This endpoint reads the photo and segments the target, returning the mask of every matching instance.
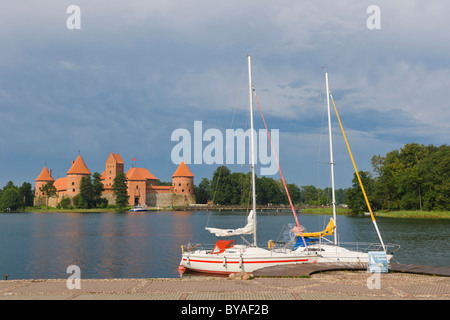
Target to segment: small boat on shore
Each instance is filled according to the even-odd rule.
[[[130,208],[129,212],[142,212],[149,211],[147,205],[143,204],[145,205],[135,205],[131,210]]]

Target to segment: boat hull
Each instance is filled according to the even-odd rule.
[[[228,274],[242,272],[250,273],[256,270],[267,267],[278,265],[282,265],[306,263],[314,263],[318,258],[316,254],[307,254],[301,253],[299,254],[294,251],[287,250],[278,252],[256,248],[251,248],[240,254],[231,254],[226,252],[217,254],[212,254],[208,251],[202,250],[195,251],[191,253],[183,253],[180,266],[187,270],[195,272],[219,274]]]

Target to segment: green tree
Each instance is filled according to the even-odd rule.
[[[80,198],[80,194],[79,194],[75,195],[75,196],[71,198],[71,202],[73,206],[74,207],[78,208]]]
[[[3,211],[9,210],[14,211],[18,209],[18,208],[22,206],[23,201],[20,196],[19,191],[14,187],[10,187],[2,192],[0,199],[0,210]]]
[[[287,188],[293,204],[297,204],[301,203],[301,192],[300,188],[296,185],[292,183],[286,183]],[[282,204],[289,204],[289,200],[286,193],[282,179],[279,179],[278,182],[279,187],[281,190],[283,199]]]
[[[9,180],[11,181],[8,181],[6,185],[3,187],[3,191],[6,191],[8,189],[13,188],[17,189],[17,186],[12,182],[14,181]]]
[[[66,209],[69,208],[71,202],[69,197],[66,197],[62,199],[59,204],[62,209]]]
[[[30,183],[24,182],[20,188],[19,187],[19,192],[20,196],[23,201],[23,206],[33,206],[34,194],[32,189],[32,185]]]
[[[450,176],[449,178],[450,164],[450,148],[446,145],[436,147],[432,145],[426,146],[415,143],[407,144],[399,150],[395,150],[387,153],[385,157],[377,156],[372,156],[372,165],[377,176],[375,178],[375,194],[380,203],[382,208],[392,210],[400,209],[415,210],[446,210],[449,206]]]
[[[353,183],[352,188],[349,189],[347,193],[347,203],[350,209],[355,213],[363,211],[368,211],[367,203],[366,202],[360,186],[359,181],[355,172],[352,182]],[[369,172],[363,171],[358,171],[365,191],[371,207],[373,211],[380,209],[379,202],[377,202],[375,198],[374,189],[375,181]]]
[[[419,173],[419,167],[421,163],[429,154],[430,150],[434,149],[434,146],[425,147],[424,145],[420,145],[416,143],[407,144],[401,149],[399,157],[404,166],[403,170],[399,174],[400,181],[399,190],[402,196],[401,203],[401,209],[418,209],[422,210],[423,182],[423,177]]]
[[[92,182],[90,176],[84,176],[81,178],[80,185],[80,190],[79,195],[78,208],[88,209],[94,206],[94,192]]]
[[[430,153],[419,165],[418,173],[423,179],[422,187],[424,196],[423,195],[424,209],[427,210],[450,210],[450,146],[443,145]]]
[[[123,172],[119,172],[114,179],[112,187],[112,190],[115,197],[116,206],[118,211],[123,211],[128,204],[129,194],[128,196],[127,186],[127,182],[126,184],[127,179],[124,173]]]
[[[105,190],[104,187],[103,182],[102,184],[101,174],[97,172],[94,172],[93,177],[92,185],[93,191],[93,205],[96,207],[101,205],[104,201],[102,198],[103,191]]]
[[[336,205],[337,204],[345,204],[346,200],[346,194],[348,190],[346,189],[338,188],[340,189],[335,190]]]
[[[229,192],[229,204],[234,205],[244,205],[250,203],[251,189],[251,174],[247,175],[241,172],[234,172],[228,176],[226,183],[228,184],[229,188],[227,189]]]
[[[231,187],[228,182],[230,182],[228,178],[231,174],[231,171],[225,166],[220,166],[214,171],[211,183],[211,197],[214,204],[222,204],[220,205],[230,204],[231,200]]]
[[[277,205],[285,203],[287,198],[286,194],[283,194],[278,183],[274,179],[263,176],[263,177],[256,179],[256,192],[257,196],[256,199],[257,204],[262,205],[266,205],[269,203]]]
[[[44,194],[46,197],[46,207],[48,210],[48,204],[49,200],[51,197],[55,197],[57,195],[55,186],[54,185],[52,181],[48,182],[40,188],[40,191],[44,192]]]
[[[319,191],[316,187],[312,185],[307,185],[309,186],[302,186],[301,189],[301,202],[304,204],[309,204],[311,205],[316,204],[319,196]]]
[[[158,179],[157,178],[156,185],[159,186],[172,186],[172,182],[163,182]]]
[[[207,178],[203,178],[200,183],[196,186],[194,187],[194,191],[196,199],[197,199],[197,203],[204,204],[206,204],[209,199],[210,201],[210,182]]]

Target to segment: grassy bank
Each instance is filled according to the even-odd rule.
[[[374,214],[378,217],[395,218],[403,218],[432,219],[450,219],[450,211],[409,211],[406,210],[402,211],[395,211],[385,212],[381,211]],[[302,209],[300,213],[311,214],[315,214],[332,215],[332,208],[309,208],[307,209]],[[350,209],[346,208],[336,208],[337,215],[356,215]]]
[[[391,211],[389,212],[380,212],[380,216],[382,217],[391,218],[412,218],[429,219],[427,218],[434,219],[450,219],[450,211]]]

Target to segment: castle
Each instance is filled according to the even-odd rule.
[[[157,178],[145,168],[139,168],[133,167],[128,170],[126,174],[129,199],[129,205],[146,205],[150,207],[160,207],[181,206],[191,204],[195,204],[194,187],[194,176],[183,160],[172,176],[172,186],[157,186]],[[42,192],[41,187],[52,181],[56,189],[56,196],[49,199],[49,206],[56,206],[63,198],[68,197],[72,198],[78,194],[82,177],[90,177],[91,173],[80,154],[75,161],[72,160],[71,167],[67,172],[67,176],[55,180],[52,176],[52,171],[45,166],[35,181],[35,193],[34,206],[46,205],[46,194]],[[101,196],[107,199],[109,204],[115,204],[115,199],[112,190],[112,186],[114,179],[119,172],[124,172],[124,162],[119,154],[110,153],[105,163],[105,169],[101,175],[102,182],[105,190]]]

